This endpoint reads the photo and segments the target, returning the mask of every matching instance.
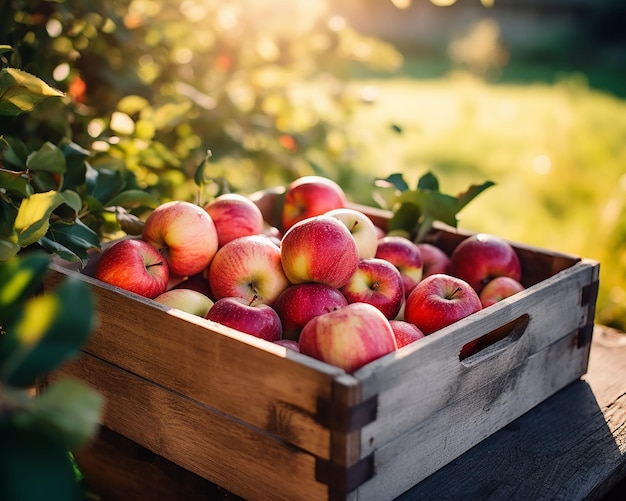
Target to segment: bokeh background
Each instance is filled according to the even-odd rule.
[[[490,179],[496,183],[460,213],[460,227],[494,233],[511,240],[601,261],[601,287],[596,321],[626,329],[626,82],[626,32],[622,27],[626,6],[621,0],[57,0],[9,0],[0,2],[0,43],[16,48],[3,56],[3,64],[22,68],[66,93],[65,99],[48,99],[31,113],[3,119],[3,134],[18,137],[31,148],[68,138],[91,153],[91,166],[121,172],[128,186],[144,189],[164,201],[175,198],[194,200],[198,197],[194,174],[210,149],[206,173],[220,187],[225,179],[232,190],[247,193],[316,172],[339,181],[353,201],[373,204],[374,180],[400,171],[411,185],[428,170],[437,175],[443,192],[454,194]]]

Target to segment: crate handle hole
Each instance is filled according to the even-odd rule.
[[[517,344],[520,339],[525,332],[530,321],[530,314],[524,314],[517,318],[464,345],[459,354],[459,359],[464,365],[469,366],[491,357]]]

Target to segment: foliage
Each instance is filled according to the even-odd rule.
[[[432,172],[428,172],[419,178],[416,189],[411,190],[401,173],[395,173],[385,179],[377,181],[377,189],[374,195],[382,206],[391,210],[393,214],[389,223],[389,230],[393,232],[402,232],[411,239],[418,242],[423,240],[432,227],[434,222],[438,221],[456,228],[458,224],[457,214],[482,192],[495,184],[491,181],[487,181],[481,185],[472,185],[464,192],[456,196],[447,195],[440,191],[437,177]]]
[[[81,495],[67,450],[82,445],[95,433],[103,402],[101,396],[81,383],[70,379],[60,379],[36,396],[32,390],[38,380],[77,354],[79,348],[86,340],[94,325],[93,300],[87,285],[77,279],[69,279],[50,292],[38,294],[51,259],[44,251],[34,251],[0,262],[0,386],[0,492],[1,499],[80,499]]]

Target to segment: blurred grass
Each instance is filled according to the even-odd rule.
[[[575,75],[552,84],[513,85],[505,84],[491,85],[467,75],[460,74],[440,79],[422,80],[407,78],[359,80],[353,90],[367,96],[371,104],[355,113],[350,124],[351,132],[366,147],[357,152],[354,162],[356,170],[381,177],[400,170],[413,185],[426,170],[432,170],[440,180],[442,191],[453,194],[465,190],[469,185],[489,179],[496,182],[496,186],[486,191],[460,214],[460,228],[497,234],[510,240],[599,260],[601,264],[601,287],[596,321],[623,329],[626,325],[626,101],[607,93],[589,89],[586,79]]]

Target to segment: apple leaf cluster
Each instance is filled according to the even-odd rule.
[[[139,206],[154,207],[158,204],[157,199],[145,191],[132,187],[132,179],[126,179],[119,170],[104,167],[94,168],[91,164],[92,153],[67,138],[57,144],[48,141],[33,151],[19,138],[3,135],[0,140],[0,260],[5,260],[15,255],[22,249],[36,244],[68,261],[79,261],[86,264],[88,250],[100,247],[100,241],[104,232],[121,228],[127,232],[132,232],[132,220],[128,223],[128,210]],[[46,98],[64,96],[61,92],[52,88],[36,77],[15,68],[5,67],[0,70],[0,115],[14,115],[30,111]],[[1,50],[8,50],[6,45]]]
[[[32,389],[40,379],[75,355],[91,333],[95,320],[92,314],[93,298],[87,285],[77,279],[67,279],[53,291],[35,295],[41,288],[43,277],[49,265],[49,256],[41,250],[16,256],[6,261],[0,261],[0,330],[0,463],[0,499],[80,499],[80,488],[67,450],[82,445],[95,434],[104,399],[99,394],[76,380],[61,379],[52,383],[42,392],[35,394]]]
[[[384,207],[393,210],[393,215],[389,223],[390,230],[404,232],[416,242],[422,242],[436,220],[454,227],[458,224],[457,214],[475,198],[481,193],[496,183],[487,181],[479,185],[472,185],[464,192],[455,196],[446,194],[440,191],[438,178],[431,172],[427,172],[419,178],[416,189],[412,191],[401,173],[396,173],[376,182],[377,189],[376,198]]]

